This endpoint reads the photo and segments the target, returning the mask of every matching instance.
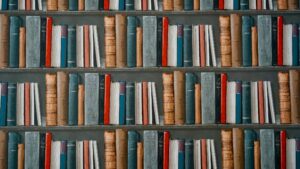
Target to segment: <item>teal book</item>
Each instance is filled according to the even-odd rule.
[[[250,129],[245,129],[244,132],[244,156],[245,160],[244,166],[245,164],[245,169],[254,169],[254,142],[256,139],[256,135],[255,131],[254,131]]]
[[[69,87],[68,98],[69,96],[68,103],[68,125],[77,125],[78,123],[78,90],[79,78],[78,74],[72,73],[70,73],[69,76]]]
[[[67,141],[61,141],[60,157],[60,169],[67,169]]]
[[[18,0],[8,0],[8,10],[18,10]]]
[[[134,82],[127,82],[126,85],[126,100],[125,98],[126,102],[126,125],[134,125],[135,123],[135,86]]]
[[[128,143],[128,149],[127,164],[127,168],[130,169],[137,169],[137,143],[139,140],[139,134],[135,131],[128,131],[128,140],[127,145]]]
[[[119,10],[125,10],[125,0],[119,0]]]
[[[184,10],[188,11],[189,10],[193,10],[193,0],[184,0]]]
[[[125,3],[125,9],[128,10],[135,10],[134,4],[135,2],[134,1],[136,0],[126,0]]]
[[[119,82],[120,86],[119,101],[119,124],[121,125],[125,125],[125,107],[126,101],[125,103],[126,95],[125,97],[126,89],[126,83],[124,82]]]
[[[6,122],[7,126],[15,126],[16,124],[16,83],[8,83],[8,92],[7,109],[7,117]]]
[[[182,67],[183,65],[183,25],[178,25],[177,28],[177,67]]]
[[[251,66],[252,64],[252,57],[251,40],[251,32],[252,20],[251,16],[242,16],[242,52],[243,62],[242,60],[243,66]]]
[[[243,10],[249,10],[249,0],[240,0],[240,9]]]
[[[298,42],[299,44],[298,31],[298,26],[297,24],[293,24],[292,29],[292,62],[293,66],[298,66],[299,64],[299,46]]]
[[[76,167],[76,161],[75,163],[76,159],[76,141],[67,141],[67,169],[75,169]]]
[[[1,10],[7,10],[8,8],[8,0],[2,0],[2,3]]]
[[[194,124],[195,122],[195,86],[196,78],[194,74],[192,73],[185,73],[185,97],[186,107],[185,105],[186,111],[186,124]]]
[[[241,124],[242,122],[242,92],[241,94],[242,90],[242,86],[240,81],[237,81],[236,84],[236,122],[237,124]]]
[[[185,141],[185,169],[194,169],[194,155],[193,157],[194,152],[193,141],[192,139],[188,139],[186,140]]]
[[[179,140],[178,143],[179,144],[178,147],[178,169],[185,169],[185,141],[183,140]]]
[[[19,139],[19,134],[14,132],[9,132],[8,135],[8,144],[7,161],[7,169],[17,169],[18,161],[18,145],[19,141],[20,137]]]
[[[7,93],[7,83],[1,83],[1,100],[0,115],[0,126],[4,126],[6,125],[7,111],[7,96],[8,98]]]
[[[67,67],[76,67],[76,26],[72,25],[68,25],[68,31],[67,35],[68,33],[67,40],[68,38],[67,47]]]
[[[247,124],[251,123],[251,93],[250,82],[244,81],[242,83],[242,122],[243,124]]]
[[[300,169],[300,139],[296,139],[296,169]]]
[[[78,1],[76,0],[69,0],[69,11],[77,11],[78,9]]]
[[[192,26],[190,25],[184,25],[183,32],[183,60],[184,58],[183,65],[185,67],[189,67],[193,66],[192,61]]]
[[[41,17],[39,16],[26,16],[26,43],[25,41],[26,47],[26,68],[39,68],[41,65],[41,21]]]
[[[62,25],[61,28],[61,68],[63,68],[67,67],[67,44],[68,40],[67,42],[68,30],[68,26],[66,25]]]
[[[127,19],[127,66],[130,67],[136,67],[136,36],[137,18],[134,16],[128,16]]]
[[[86,0],[85,3],[85,10],[88,11],[94,11],[99,10],[99,0]],[[121,0],[120,1],[121,3]]]
[[[233,0],[233,9],[235,10],[239,10],[240,6],[240,0]]]
[[[20,67],[19,66],[19,29],[21,25],[21,21],[20,17],[16,16],[10,16],[10,28],[9,39],[9,67],[14,68]]]
[[[201,0],[200,3],[200,10],[213,10],[214,6],[214,1],[212,0]]]

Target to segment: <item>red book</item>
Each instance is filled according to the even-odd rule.
[[[199,46],[200,52],[200,65],[201,67],[205,67],[206,63],[206,54],[205,50],[206,52],[205,47],[205,25],[199,25],[199,34],[200,38],[199,36],[200,41],[199,45],[201,46]]]
[[[148,9],[148,0],[142,0],[142,9],[143,11],[147,11]]]
[[[169,22],[168,21],[168,17],[163,17],[163,19],[162,23],[163,21],[162,25],[163,23],[162,30],[162,65],[163,67],[167,67],[167,58],[168,42],[168,26]]]
[[[109,1],[111,0],[104,0],[104,10],[109,10]]]
[[[257,0],[257,10],[262,10],[262,0]]]
[[[219,10],[224,10],[224,0],[219,0]]]
[[[227,84],[227,74],[225,73],[221,73],[221,104],[220,102],[221,107],[220,116],[221,124],[226,124],[226,100]]]
[[[286,131],[282,130],[284,131],[280,131],[280,169],[286,169]]]
[[[49,132],[47,132],[45,138],[45,169],[50,169],[51,157],[51,150],[52,134]]]
[[[277,56],[278,54],[277,59],[278,64],[277,62],[278,67],[283,65],[283,18],[282,16],[278,16],[277,19]]]
[[[147,125],[149,124],[148,113],[148,82],[142,82],[142,95],[143,111],[143,125]]]
[[[89,66],[90,68],[90,49],[89,38],[90,40],[89,35],[89,25],[84,25],[84,67],[88,68]]]
[[[53,21],[52,17],[47,17],[46,26],[46,50],[45,54],[46,52],[45,61],[45,67],[50,68],[51,66],[51,51],[52,35],[52,27]]]
[[[26,82],[24,86],[25,90],[24,88],[25,101],[24,116],[24,122],[25,126],[30,126],[30,83],[28,82]]]
[[[105,74],[105,82],[104,97],[104,123],[105,125],[109,125],[109,121],[110,109],[110,90],[111,82],[111,78],[110,74]]]
[[[88,140],[84,140],[83,143],[83,147],[84,145],[83,149],[84,153],[83,151],[84,157],[84,169],[89,169],[89,141]]]
[[[164,132],[163,149],[163,169],[169,169],[169,149],[170,133],[167,131]]]
[[[25,3],[25,10],[31,10],[31,0],[26,0]]]
[[[259,122],[260,124],[264,124],[265,120],[264,115],[264,92],[263,85],[263,81],[258,81],[258,99],[259,115]]]
[[[202,165],[202,169],[207,169],[207,162],[206,164],[207,159],[206,146],[206,139],[201,139],[201,157]]]

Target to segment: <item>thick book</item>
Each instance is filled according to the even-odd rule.
[[[114,131],[105,131],[104,134],[104,166],[108,166],[105,168],[116,168],[116,135]]]
[[[26,66],[27,68],[31,68],[36,67],[34,68],[40,67],[40,58],[41,58],[40,54],[41,47],[40,49],[41,37],[41,20],[40,16],[27,16],[26,19]]]
[[[117,129],[116,132],[116,160],[117,162],[116,167],[122,169],[126,169],[127,167],[127,154],[128,156],[127,149],[128,151],[127,146],[127,131],[126,131],[122,129]]]
[[[199,26],[197,25],[193,25],[192,28],[192,58],[193,66],[200,66],[200,58],[199,41]]]
[[[215,123],[215,74],[210,72],[204,72],[206,73],[201,73],[201,105],[202,111],[201,109],[202,115],[202,124],[208,124]]]
[[[278,73],[279,91],[279,103],[280,119],[280,123],[291,123],[291,105],[290,94],[289,79],[289,75],[288,73],[280,72]]]
[[[242,123],[245,124],[251,123],[251,83],[246,81],[243,81],[242,84]]]
[[[289,73],[289,81],[290,89],[291,107],[291,123],[298,124],[296,123],[300,123],[300,110],[299,106],[300,102],[300,71],[294,70],[290,70]]]
[[[127,26],[126,23],[126,17],[125,15],[117,14],[115,17],[116,24],[115,22],[116,28],[116,63],[116,67],[124,67],[127,65],[126,48],[127,50],[126,39],[127,39],[126,34],[127,36],[126,31]]]
[[[128,131],[128,136],[127,149],[128,153],[127,158],[127,168],[133,169],[137,169],[137,143],[139,140],[139,134],[135,131]]]
[[[137,18],[134,16],[128,16],[127,19],[127,53],[127,66],[130,67],[136,67],[136,36]],[[127,1],[126,2],[127,4]]]
[[[9,47],[9,40],[10,36],[9,31],[10,30],[9,17],[1,14],[0,17],[0,56],[1,54],[0,62],[0,66],[1,68],[9,66],[8,65]]]
[[[144,131],[144,168],[153,169],[158,169],[158,165],[159,165],[157,160],[158,158],[158,132],[156,131],[150,130],[148,131]]]
[[[185,83],[185,77],[184,72],[178,71],[174,71],[174,91],[175,115],[175,124],[180,125],[180,124],[184,124],[185,120]]]
[[[18,160],[18,144],[20,141],[20,137],[18,133],[13,132],[9,132],[8,134],[8,138],[7,153],[7,168],[10,169],[15,169],[17,168]]]
[[[15,126],[16,124],[16,112],[17,114],[16,105],[16,91],[17,91],[16,87],[16,83],[8,83],[7,92],[7,114],[6,125],[9,126]]]
[[[277,6],[279,10],[287,10],[288,8],[288,1],[286,0],[278,0],[277,2]]]
[[[231,38],[231,42],[232,60],[232,66],[235,67],[240,67],[242,64],[242,35],[241,37],[242,31],[241,16],[238,14],[231,14],[230,16],[230,20]]]
[[[242,64],[244,66],[250,66],[252,65],[252,61],[251,44],[251,32],[252,20],[251,16],[242,16],[242,57],[243,59]],[[242,3],[243,0],[241,1],[241,5]]]
[[[7,168],[7,151],[8,149],[7,150],[8,146],[8,136],[7,132],[3,131],[0,131],[0,168]]]
[[[193,10],[193,4],[194,6],[193,1],[194,0],[184,0],[184,6],[183,4],[184,8],[185,11],[192,10]],[[176,10],[176,5],[174,5],[174,10]],[[182,0],[177,0],[179,2]]]
[[[45,75],[46,83],[46,125],[49,126],[53,126],[57,125],[57,78],[56,74],[47,74]]]
[[[68,32],[67,41],[70,43],[67,43],[67,67],[76,67],[76,26],[72,25],[68,25]]]
[[[40,144],[40,133],[38,132],[25,132],[25,168],[38,169],[39,169],[39,162],[40,150],[39,152]]]
[[[164,124],[169,125],[174,124],[175,120],[174,121],[175,115],[174,110],[175,112],[174,97],[174,78],[173,74],[164,73],[162,76],[163,84],[163,108],[164,120]]]
[[[270,15],[258,15],[257,18],[258,36],[258,65],[261,66],[271,66],[272,64],[272,19]]]
[[[10,22],[9,39],[9,67],[13,68],[17,68],[19,65],[19,29],[21,25],[21,18],[17,16],[10,16]]]
[[[249,8],[249,0],[240,0],[240,9],[243,10],[248,10]],[[250,0],[250,1],[251,1],[252,0]]]
[[[232,131],[230,130],[222,130],[221,133],[221,142],[222,150],[221,148],[222,154],[222,164],[223,168],[234,168],[234,163],[233,144],[232,146],[233,140]]]
[[[51,53],[51,67],[59,67],[61,66],[60,62],[61,64],[61,25],[54,25],[52,31],[52,36]]]
[[[195,124],[195,88],[196,78],[194,74],[192,73],[185,73],[185,104],[186,102],[185,109],[185,115],[186,113],[185,120],[186,124]],[[176,102],[175,105],[176,107]]]
[[[53,141],[52,139],[51,148],[51,152],[50,156],[51,154],[50,158],[51,158],[50,164],[50,168],[52,169],[56,169],[60,168],[60,155],[57,154],[60,154],[61,142],[62,141]]]
[[[236,82],[234,81],[229,81],[227,82],[226,101],[226,122],[228,123],[235,124],[236,122],[236,90]]]
[[[234,128],[232,129],[233,141],[233,151],[234,157],[233,155],[234,163],[234,168],[244,168],[244,161],[245,163],[244,156],[244,133],[243,129],[239,128]]]
[[[170,140],[169,147],[169,168],[179,168],[179,158],[178,160],[179,156],[179,140]]]
[[[220,33],[220,48],[221,66],[224,67],[231,67],[232,65],[231,48],[231,42],[230,17],[228,16],[221,16],[219,17]]]
[[[293,41],[292,37],[293,25],[291,24],[287,24],[283,25],[283,65],[288,66],[292,66],[293,64],[293,48],[292,43],[293,45],[292,39]]]
[[[155,67],[157,63],[157,52],[156,54],[157,48],[156,44],[157,40],[157,21],[156,16],[143,16],[142,20],[143,24],[143,66],[146,67]]]
[[[87,0],[89,1],[85,1],[85,9],[86,11],[90,11],[99,10],[99,1],[97,0]]]
[[[60,71],[61,72],[57,72],[57,125],[61,126],[66,125],[67,125],[68,121],[68,87],[69,81],[68,74],[64,72]]]
[[[97,73],[86,73],[85,76],[85,90],[84,88],[85,94],[85,99],[84,97],[85,104],[84,108],[85,116],[84,121],[86,122],[83,124],[88,125],[97,125],[99,122],[99,74]]]
[[[77,25],[76,28],[76,66],[79,67],[84,67],[84,26],[80,25]]]
[[[274,130],[272,129],[261,129],[260,132],[260,145],[261,163],[261,169],[266,169],[275,168],[275,145],[274,140],[275,142],[274,134]]]
[[[111,16],[107,16],[105,17],[104,18],[104,38],[105,38],[104,42],[105,60],[105,67],[115,67],[116,65],[116,33],[115,28],[116,30],[115,23],[115,17]]]
[[[193,66],[192,57],[192,26],[190,25],[184,25],[183,32],[183,65],[184,67],[188,67]]]
[[[68,125],[77,125],[78,123],[78,90],[79,78],[77,74],[73,73],[71,74],[69,74],[68,95]]]
[[[254,142],[256,138],[256,132],[250,129],[245,129],[244,132],[244,140],[241,141],[244,141],[244,168],[247,169],[253,169],[254,167]]]

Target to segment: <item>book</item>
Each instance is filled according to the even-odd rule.
[[[270,15],[266,15],[262,16],[263,15],[258,15],[257,18],[258,36],[258,65],[261,66],[271,66],[272,64],[272,20]]]
[[[259,123],[258,108],[258,87],[257,82],[250,82],[251,98],[251,123]]]
[[[67,125],[68,117],[68,113],[67,115],[68,109],[68,86],[69,82],[68,75],[64,72],[57,72],[57,125],[61,126],[66,125]]]
[[[236,82],[234,81],[230,81],[232,82],[227,82],[226,101],[226,123],[236,123],[236,92],[235,94],[236,88]]]
[[[158,135],[157,131],[153,131],[149,130],[151,131],[144,131],[144,144],[143,142],[144,148],[144,167],[151,169],[152,169],[158,168],[158,164],[159,165],[156,160],[154,162],[153,159],[157,159],[158,149]]]
[[[38,132],[25,132],[25,161],[24,159],[25,164],[25,168],[39,169],[39,159],[40,153],[39,149],[40,143],[40,133]]]
[[[8,83],[7,92],[7,114],[6,125],[9,126],[15,126],[16,124],[16,116],[17,112],[16,107],[16,95],[17,91],[16,87],[17,87],[16,83]]]
[[[233,157],[234,159],[233,148],[233,144],[232,146],[233,140],[232,131],[230,130],[221,130],[222,152],[222,164],[223,168],[234,168],[234,164]]]
[[[50,169],[51,155],[51,149],[52,137],[52,133],[48,132],[46,132],[45,137],[45,163],[44,168],[46,169]]]
[[[41,18],[38,16],[27,16],[26,19],[26,43],[26,67],[40,67],[40,44],[41,26],[40,28],[41,22]],[[38,26],[33,26],[33,25],[37,25]]]
[[[139,25],[136,29],[137,36],[136,39],[136,67],[142,67],[143,65],[143,30]]]
[[[57,154],[60,154],[61,142],[62,141],[53,141],[52,139],[51,148],[51,157],[50,168],[56,169],[60,168],[60,155]]]
[[[76,167],[82,169],[84,168],[84,158],[83,154],[84,152],[83,141],[76,141]]]
[[[283,25],[283,65],[290,66],[294,65],[293,64],[293,56],[292,37],[292,33],[293,25],[291,24],[285,24],[287,25]]]
[[[214,7],[213,1],[209,0],[204,0],[200,1],[200,10],[213,10],[213,5]]]
[[[69,8],[67,8],[71,11],[77,11],[78,9],[78,1],[69,0],[69,4],[68,2]]]
[[[61,25],[54,25],[52,29],[52,36],[51,53],[51,67],[60,67],[61,65]]]
[[[105,131],[104,134],[104,164],[105,168],[112,168],[110,169],[116,168],[116,139],[116,135],[114,131]]]
[[[76,28],[76,66],[79,67],[84,67],[84,26],[80,25],[77,25]]]
[[[126,26],[127,28],[126,21],[126,16],[122,15],[117,15],[115,16],[116,36],[116,49],[119,49],[117,50],[116,51],[116,67],[125,67],[127,62],[126,49],[127,49],[126,46],[127,46],[126,42],[127,37],[126,36]]]
[[[299,46],[298,42],[299,44],[298,29],[298,25],[296,24],[292,24],[292,65],[295,66],[299,65],[299,55],[298,57],[299,50]]]
[[[175,124],[180,125],[180,124],[184,124],[185,120],[185,83],[185,76],[183,72],[178,71],[174,71],[173,78],[174,76],[174,90],[175,116]]]
[[[10,21],[9,38],[9,67],[14,68],[18,67],[19,65],[19,58],[18,60],[19,54],[19,29],[21,25],[21,18],[20,18],[17,16],[10,16]]]
[[[78,107],[73,105],[78,105],[78,88],[79,78],[77,74],[71,73],[73,74],[69,74],[68,94],[68,125],[74,125],[78,124]]]
[[[220,98],[221,96],[220,101],[220,122],[223,124],[227,123],[226,122],[226,112],[227,106],[226,108],[227,102],[227,74],[223,73],[220,75],[221,81],[221,89],[220,89],[221,91]]]
[[[135,131],[128,131],[128,136],[127,147],[128,151],[127,160],[127,168],[131,168],[136,169],[137,167],[137,143],[139,139],[139,134]]]
[[[260,145],[261,163],[261,168],[264,169],[271,168],[275,168],[275,152],[274,147],[275,149],[274,138],[274,130],[272,129],[261,129],[260,132]]]
[[[135,109],[134,111],[135,103],[135,98],[134,100],[135,92],[134,83],[130,82],[128,83],[126,83],[126,107],[125,105],[126,111],[126,123],[127,125],[134,124],[135,124]]]
[[[178,67],[182,67],[183,65],[183,28],[184,30],[183,25],[177,25],[177,50],[176,54],[177,52],[177,62],[176,66]]]
[[[241,94],[242,90],[242,88],[241,84],[242,85],[240,81],[237,81],[236,84],[236,88],[235,93],[236,101],[235,99],[236,103],[236,108],[235,106],[236,112],[236,116],[235,120],[237,124],[243,123],[242,122],[242,92]]]
[[[127,131],[121,129],[117,129],[116,132],[116,158],[117,163],[116,164],[117,168],[123,169],[121,168],[127,168],[127,151]]]
[[[242,35],[241,37],[242,31],[242,23],[241,25],[242,20],[240,15],[236,14],[231,14],[230,17],[230,22],[231,36],[231,40],[232,62],[232,66],[235,67],[240,67],[242,64],[242,44],[241,46],[242,39]]]
[[[20,36],[19,37],[19,68],[25,68],[26,64],[25,62],[26,62],[26,36],[25,27],[20,27],[19,32]]]
[[[137,22],[137,18],[133,16],[128,16],[127,19],[127,53],[127,66],[130,67],[136,67],[136,32]],[[127,5],[127,0],[126,3]]]
[[[201,105],[202,111],[201,109],[202,117],[202,124],[208,124],[215,123],[215,74],[211,72],[207,72],[205,73],[201,73]]]
[[[221,66],[231,67],[232,66],[231,51],[231,45],[230,22],[230,17],[228,16],[221,16],[219,17],[220,31],[220,50],[221,62]]]
[[[143,169],[143,151],[144,153],[143,143],[142,142],[138,142],[137,145],[137,169]]]
[[[183,65],[184,67],[188,67],[193,65],[192,54],[192,25],[184,25],[183,32]]]
[[[242,168],[246,165],[243,164],[245,163],[244,156],[244,131],[242,129],[238,128],[234,128],[232,129],[232,133],[233,143],[232,141],[233,147],[233,151],[234,157],[233,155],[234,163],[234,168]]]
[[[0,124],[1,126],[5,126],[6,125],[7,111],[7,96],[8,98],[7,93],[7,83],[1,83],[1,100],[0,115],[1,115],[0,118]]]
[[[24,150],[25,148],[24,144],[18,144],[18,168],[24,168],[25,150]]]
[[[162,44],[163,34],[163,17],[157,17],[157,44],[156,42],[157,48],[157,65],[158,67],[162,67],[162,46],[163,42]],[[181,41],[178,42],[181,42],[182,40],[182,39],[181,37]]]
[[[99,8],[99,1],[95,0],[91,0],[89,1],[85,1],[85,10],[88,11],[98,10]]]
[[[192,28],[192,58],[193,66],[200,66],[200,62],[199,47],[199,26],[197,25],[193,25]]]
[[[244,132],[244,140],[241,141],[244,141],[244,167],[245,169],[249,169],[254,168],[254,151],[254,143],[256,138],[256,134],[253,130],[247,129],[245,129]]]
[[[143,101],[142,91],[143,93],[142,88],[142,82],[138,82],[136,83],[135,84],[135,124],[143,124],[143,104],[142,99]]]
[[[185,168],[185,141],[183,140],[178,140],[178,160],[175,160],[175,162],[178,161],[178,168],[181,169]]]
[[[57,2],[57,10],[60,11],[66,11],[68,8],[68,0],[61,0]]]
[[[142,124],[144,125],[148,125],[150,120],[149,116],[151,115],[152,118],[152,112],[149,111],[148,108],[149,103],[147,102],[151,100],[151,98],[148,98],[148,90],[149,92],[148,83],[146,82],[141,82],[142,86],[142,93],[141,95],[142,99],[141,103],[142,101]]]
[[[67,67],[67,37],[68,33],[67,35],[68,26],[66,25],[62,25],[61,28],[61,39],[60,37],[61,43],[61,54],[60,54],[61,56],[60,67],[65,68],[63,67]]]
[[[0,17],[0,54],[2,57],[0,59],[0,66],[1,68],[9,66],[8,65],[9,47],[9,40],[10,36],[9,32],[10,28],[9,23],[9,17],[5,15],[1,14]]]
[[[20,137],[18,133],[13,132],[9,132],[8,134],[7,151],[7,167],[8,169],[13,168],[17,168],[17,164],[18,150],[18,144],[20,141]]]
[[[277,19],[277,64],[278,66],[282,66],[283,64],[283,18],[282,16],[278,16]]]
[[[16,118],[16,125],[24,125],[24,101],[25,103],[24,94],[24,83],[18,83],[17,86],[16,103],[17,109],[16,113],[17,111]]]
[[[244,124],[251,123],[251,82],[243,81],[242,84],[242,123]]]
[[[284,131],[280,131],[280,156],[279,154],[280,158],[280,167],[282,168],[286,168],[286,152],[287,154],[286,145],[287,147],[286,142],[287,140],[286,135],[286,131],[282,130]]]
[[[167,66],[168,60],[168,25],[169,25],[168,21],[168,17],[163,17],[162,20],[162,52],[161,50],[162,56],[162,65],[163,67]]]
[[[168,125],[170,124],[174,124],[175,116],[174,109],[175,111],[174,94],[174,78],[173,74],[169,74],[165,73],[162,75],[163,83],[163,106],[164,120],[164,124]]]
[[[45,62],[45,67],[47,67],[47,68],[51,67],[51,53],[52,37],[52,30],[53,18],[51,17],[47,17],[46,20],[46,45]]]
[[[143,21],[143,66],[146,67],[152,67],[156,66],[157,60],[157,55],[156,50],[157,52],[157,46],[155,45],[157,41],[157,20],[155,16],[143,16],[142,23]]]
[[[134,2],[136,1],[132,0],[128,0],[126,1],[125,2],[125,9],[128,10],[135,10],[134,7]]]
[[[179,165],[179,140],[170,140],[169,147],[169,168],[179,168],[178,163]]]
[[[58,8],[58,1],[56,0],[51,0],[47,1],[47,10],[52,11],[56,11]]]
[[[299,92],[300,82],[300,72],[295,70],[290,70],[289,73],[289,85],[290,89],[291,107],[291,123],[298,123],[300,122],[299,109],[297,105],[299,105],[299,96],[300,90]]]
[[[85,111],[84,121],[85,119],[84,124],[87,125],[95,125],[99,123],[99,75],[96,73],[86,73],[85,76],[85,90],[84,88],[85,93],[84,102],[85,100],[84,113]]]
[[[68,25],[68,30],[67,35],[68,33],[67,39],[68,37],[67,41],[70,42],[74,42],[72,43],[67,43],[67,67],[76,67],[76,36],[77,38],[76,33],[76,26],[72,25]]]
[[[263,81],[258,81],[258,104],[259,102],[258,106],[259,122],[260,124],[264,124],[265,122],[264,107],[264,94]]]
[[[53,126],[57,125],[57,78],[56,74],[47,74],[45,75],[46,83],[46,125],[49,126]]]
[[[196,83],[194,87],[195,89],[195,124],[201,124],[202,120],[201,117],[201,85],[198,83]]]
[[[66,168],[67,166],[66,159],[67,161],[67,153],[66,155],[67,151],[66,153],[67,149],[67,141],[63,140],[65,141],[61,141],[60,154],[60,168]]]
[[[185,153],[184,157],[185,155],[185,163],[184,161],[185,167],[187,169],[193,169],[194,167],[194,151],[193,153],[194,148],[192,147],[194,147],[193,140],[189,139],[186,139],[185,142],[184,147]]]
[[[185,73],[185,80],[186,78],[185,85],[185,120],[186,124],[195,124],[195,88],[196,78],[194,74],[190,73]],[[176,107],[176,104],[175,105]]]
[[[286,142],[286,168],[296,168],[296,152],[295,154],[296,150],[296,139],[287,139]]]
[[[163,10],[166,11],[172,11],[174,8],[174,0],[163,0]]]
[[[83,125],[84,123],[84,92],[85,94],[84,90],[84,86],[83,84],[79,84],[78,87],[78,125]]]
[[[290,123],[291,121],[291,104],[290,95],[289,78],[289,74],[287,73],[280,72],[278,73],[279,91],[279,98],[280,116],[280,123]]]
[[[252,26],[251,29],[251,45],[252,49],[251,50],[252,54],[251,59],[252,57],[252,66],[258,66],[258,39],[257,26]]]
[[[251,49],[251,34],[252,18],[249,16],[242,16],[242,59],[243,66],[250,66],[252,65],[252,61],[251,56],[252,56]],[[242,7],[242,3],[244,4],[242,0],[241,2],[241,8],[243,8],[245,7]]]
[[[0,132],[0,167],[5,168],[7,168],[7,159],[8,157],[7,158],[8,139],[7,141],[8,136],[7,132],[1,131]]]
[[[104,35],[105,39],[104,43],[105,57],[105,67],[115,67],[116,65],[116,41],[115,34],[116,36],[115,25],[115,17],[111,16],[108,16],[104,18]]]
[[[119,115],[120,117],[119,111],[120,99],[119,101],[120,91],[120,83],[118,82],[112,82],[110,86],[110,104],[111,102],[110,106],[109,111],[110,109],[109,116],[109,124],[119,124]]]

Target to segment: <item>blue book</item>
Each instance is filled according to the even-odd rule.
[[[298,26],[297,24],[293,24],[292,29],[292,60],[293,66],[298,66],[299,64],[298,65],[299,59],[299,46],[298,42],[299,44],[298,33]]]
[[[134,0],[126,0],[125,3],[125,9],[128,10],[135,10],[134,7],[135,9],[134,4]]]
[[[179,140],[178,143],[179,144],[178,147],[179,147],[178,150],[178,169],[184,169],[185,167],[185,141],[183,140]]]
[[[126,83],[126,100],[125,98],[126,102],[126,125],[134,125],[135,123],[135,86],[134,82],[130,82]]]
[[[19,139],[20,139],[18,134],[14,132],[9,132],[8,135],[8,146],[7,159],[8,157],[7,162],[7,169],[17,169],[18,161],[18,147]]]
[[[300,41],[300,26],[299,24],[298,31],[298,39],[299,37],[298,41]],[[300,43],[298,44],[299,46],[298,47],[300,52]],[[300,66],[300,56],[299,59],[298,63]]]
[[[135,16],[128,16],[127,19],[127,66],[130,67],[136,67],[136,34],[137,20]]]
[[[125,123],[125,99],[126,87],[126,83],[124,82],[119,82],[120,86],[119,101],[119,123],[120,125],[124,125]]]
[[[9,67],[14,68],[20,67],[19,66],[19,29],[21,25],[21,21],[20,17],[16,16],[10,16],[10,31],[9,38],[10,36],[9,43]]]
[[[177,67],[182,67],[183,65],[183,25],[178,25],[177,28]]]
[[[240,9],[243,10],[248,10],[249,8],[249,0],[240,0]]]
[[[6,123],[7,121],[7,126],[15,126],[16,124],[16,83],[8,83],[8,93],[7,110],[7,116]]]
[[[18,10],[18,0],[9,0],[8,5],[8,10]]]
[[[67,169],[72,169],[76,168],[76,161],[75,163],[76,159],[76,141],[68,141],[67,144]]]
[[[125,10],[125,0],[119,0],[119,10]]]
[[[8,8],[8,0],[2,0],[2,3],[1,10],[7,10]]]
[[[242,86],[240,81],[237,81],[236,84],[236,124],[240,124],[242,121],[242,92],[241,94],[242,90]]]
[[[185,100],[186,104],[185,108],[186,112],[186,124],[194,124],[195,122],[195,86],[196,78],[194,74],[192,73],[185,73]]]
[[[76,26],[72,25],[69,25],[68,28],[68,34],[67,38],[69,43],[67,43],[67,67],[76,67]]]
[[[79,76],[76,74],[73,73],[69,74],[69,81],[68,104],[68,125],[77,125],[78,123],[78,92]]]
[[[61,145],[60,156],[60,169],[66,169],[67,167],[67,150],[66,152],[67,146],[67,141],[61,141]]]
[[[242,48],[243,66],[251,66],[252,64],[251,40],[251,32],[252,20],[251,16],[242,16]]]
[[[78,1],[76,0],[69,0],[69,11],[77,11],[78,9]]]
[[[242,122],[243,124],[247,124],[251,123],[251,91],[250,82],[244,81],[242,83]]]
[[[184,40],[183,45],[183,55],[184,61],[183,65],[184,67],[188,67],[193,66],[192,61],[192,26],[190,25],[184,25],[183,42]]]
[[[239,10],[240,4],[240,0],[233,0],[233,9],[235,10]]]
[[[193,10],[193,0],[184,0],[184,10]]]
[[[66,25],[62,25],[61,28],[61,68],[63,68],[67,67],[67,42],[68,30],[68,26]]]
[[[7,109],[7,83],[1,83],[1,101],[0,116],[0,126],[4,126],[6,125]]]
[[[256,139],[256,135],[255,131],[249,129],[245,129],[244,132],[244,154],[245,160],[244,166],[245,164],[245,169],[254,169],[254,142]]]
[[[105,88],[105,75],[100,75],[99,80],[100,84],[99,85],[99,122],[100,124],[104,124],[104,94],[105,90],[104,92]]]
[[[194,159],[193,155],[194,151],[193,145],[193,141],[192,139],[189,139],[185,140],[185,169],[194,169]]]
[[[296,169],[300,169],[300,139],[296,139]]]
[[[128,131],[128,143],[127,141],[128,146],[128,150],[127,161],[128,161],[127,166],[128,169],[137,169],[137,143],[139,139],[139,134],[135,131]]]

